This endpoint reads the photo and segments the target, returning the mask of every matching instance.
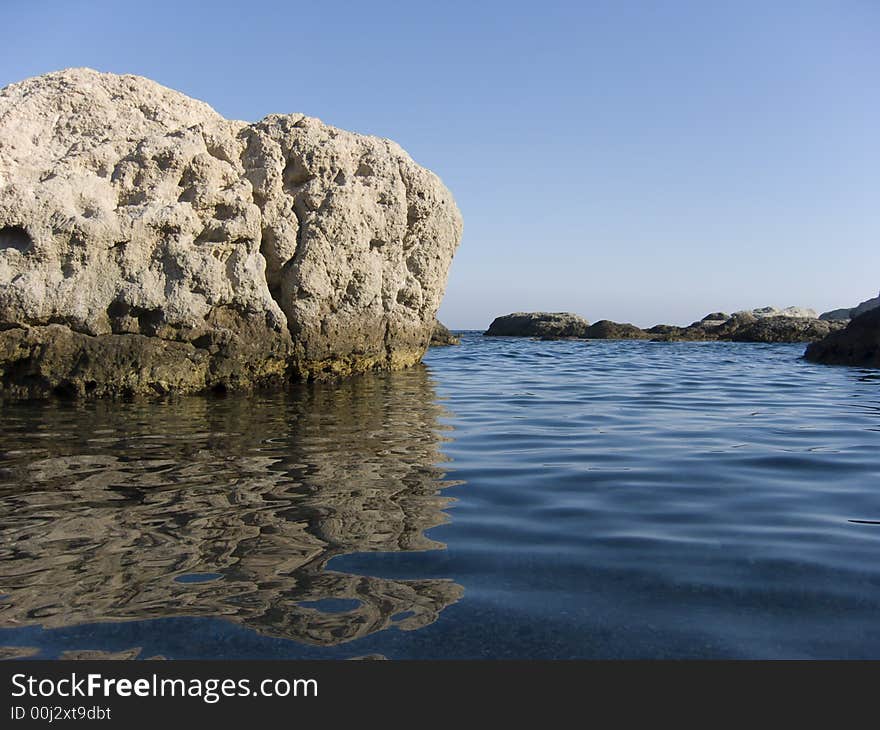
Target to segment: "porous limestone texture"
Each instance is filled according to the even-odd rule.
[[[450,193],[433,173],[419,166],[394,142],[343,131],[301,114],[271,115],[254,124],[225,119],[205,104],[144,78],[70,69],[26,80],[0,90],[0,391],[10,397],[38,397],[53,392],[73,395],[164,392],[247,387],[294,378],[323,378],[371,369],[401,368],[418,362],[428,346],[451,260],[461,237],[462,219]]]

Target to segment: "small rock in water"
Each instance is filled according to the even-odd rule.
[[[607,320],[600,320],[587,329],[586,337],[593,339],[644,339],[650,336],[644,331],[634,325],[627,323],[618,323]]]
[[[536,337],[553,339],[558,338],[585,338],[590,323],[578,315],[565,312],[554,313],[540,312],[534,312],[528,313],[520,312],[498,317],[491,323],[489,329],[483,334],[490,336]]]

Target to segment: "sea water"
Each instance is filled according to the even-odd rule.
[[[160,401],[6,404],[0,411],[0,656],[175,658],[880,658],[880,372],[806,363],[800,345],[533,340],[464,334],[462,346],[431,349],[422,365],[403,372],[361,375],[335,384],[299,384],[284,392],[177,398]]]

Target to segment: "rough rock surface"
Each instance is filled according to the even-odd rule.
[[[601,320],[588,327],[585,337],[592,339],[644,339],[650,337],[647,333],[634,325],[627,323],[617,323],[607,320]]]
[[[432,334],[430,342],[430,346],[440,346],[461,345],[461,339],[453,334],[450,330],[438,320],[435,320],[434,328]]]
[[[0,90],[0,393],[37,396],[54,390],[73,394],[204,390],[213,387],[241,387],[292,377],[323,377],[375,368],[397,368],[416,363],[427,348],[449,267],[461,233],[461,217],[450,194],[434,174],[416,165],[395,142],[342,131],[300,114],[272,115],[255,124],[226,120],[205,104],[143,78],[72,69],[22,81]]]
[[[781,342],[808,342],[823,338],[828,334],[843,327],[843,323],[821,321],[815,318],[799,318],[787,316],[764,317],[746,311],[736,313],[724,322],[704,320],[683,328],[665,325],[654,327],[647,331],[657,341],[725,341],[774,343]]]
[[[850,365],[876,368],[880,368],[880,308],[875,307],[852,319],[845,329],[839,330],[820,341],[812,343],[805,352],[805,359],[820,363]]]
[[[699,323],[694,323],[707,327],[719,326],[730,320],[730,315],[723,312],[714,312],[716,313],[711,313],[704,317]]]
[[[793,306],[781,309],[769,306],[746,311],[754,316],[759,318],[770,317],[789,317],[801,319],[817,319],[818,315],[815,310],[809,308]]]
[[[526,313],[520,312],[498,317],[491,323],[489,328],[484,334],[488,336],[510,336],[560,338],[584,338],[589,327],[589,323],[580,316],[570,313],[556,313],[538,312]]]
[[[787,316],[759,318],[756,322],[738,327],[727,339],[742,342],[763,342],[767,343],[784,342],[808,342],[824,338],[831,332],[840,327],[841,323],[823,321],[816,318],[799,318]]]

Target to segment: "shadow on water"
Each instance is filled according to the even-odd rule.
[[[388,629],[415,630],[430,624],[464,593],[461,586],[447,579],[394,580],[327,570],[330,559],[347,554],[438,550],[446,547],[426,537],[425,531],[447,521],[443,471],[441,409],[427,369],[415,368],[404,372],[363,376],[330,386],[303,385],[286,394],[183,399],[159,403],[28,404],[3,407],[0,461],[0,625],[6,635],[37,626],[44,632],[64,627],[183,617],[222,619],[265,636],[321,647],[332,647]],[[12,657],[41,649],[11,646],[4,652]]]

